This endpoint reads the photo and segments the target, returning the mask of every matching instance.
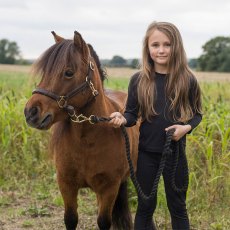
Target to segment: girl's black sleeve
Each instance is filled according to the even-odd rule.
[[[137,89],[138,79],[139,73],[135,73],[131,78],[128,89],[128,96],[126,104],[126,108],[124,114],[125,119],[126,117],[127,122],[125,126],[128,127],[134,126],[135,125],[138,118],[139,107],[138,103],[137,94]]]
[[[195,128],[198,126],[202,119],[202,115],[200,113],[196,113],[194,116],[187,124],[189,124],[192,128],[189,133]]]
[[[187,125],[188,124],[191,125],[192,128],[190,132],[188,133],[191,133],[193,129],[197,127],[201,121],[202,119],[202,114],[199,112],[196,111],[198,110],[194,108],[200,107],[196,104],[199,103],[201,103],[201,99],[197,97],[200,97],[200,88],[196,79],[194,78],[193,77],[190,83],[189,98],[190,105],[192,106],[194,113],[194,115],[192,119],[188,121]],[[201,108],[201,105],[200,106]]]

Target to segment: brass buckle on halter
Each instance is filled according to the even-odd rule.
[[[64,108],[67,104],[67,102],[65,98],[65,96],[60,96],[60,98],[61,99],[57,100],[58,105],[60,108]]]

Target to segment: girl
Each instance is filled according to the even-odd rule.
[[[174,24],[166,22],[154,22],[149,25],[143,42],[142,65],[142,69],[131,78],[128,91],[128,96],[125,113],[114,112],[109,116],[113,119],[109,122],[115,127],[119,127],[122,125],[129,127],[135,125],[140,115],[142,121],[140,126],[139,147],[139,151],[136,176],[144,193],[147,195],[151,192],[152,185],[158,169],[166,136],[166,132],[170,129],[174,128],[173,141],[181,140],[185,143],[186,134],[191,132],[202,120],[201,109],[201,94],[199,86],[195,77],[188,66],[185,51],[180,33]],[[189,221],[186,208],[186,192],[177,192],[173,190],[170,181],[170,167],[166,166],[163,172],[163,175],[167,204],[171,217],[172,228],[175,229],[185,230],[189,229]],[[147,204],[138,196],[138,204],[134,226],[134,230],[151,230],[156,228],[153,222],[153,214],[156,208],[157,200],[156,194],[155,198]],[[178,165],[175,177],[177,186],[183,186],[184,179],[184,167],[179,157]],[[171,162],[169,157],[167,165]]]

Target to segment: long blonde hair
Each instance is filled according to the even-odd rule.
[[[138,94],[138,100],[140,107],[140,111],[143,119],[151,120],[151,117],[157,115],[154,106],[155,96],[156,98],[154,77],[152,77],[155,73],[154,65],[154,61],[151,59],[148,46],[148,41],[150,37],[154,30],[158,30],[163,33],[169,38],[171,46],[169,61],[167,66],[166,85],[165,92],[170,104],[169,107],[169,111],[172,116],[173,121],[186,123],[188,121],[193,117],[195,112],[201,113],[201,95],[199,86],[196,81],[195,77],[189,68],[187,62],[186,54],[183,45],[182,39],[179,31],[176,26],[171,23],[165,22],[153,22],[148,27],[143,41],[142,60],[142,67],[138,86],[137,90]],[[193,91],[194,98],[193,105],[190,104],[189,97],[189,90],[192,79],[195,83],[194,92]]]

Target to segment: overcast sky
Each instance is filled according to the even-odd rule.
[[[50,32],[53,30],[62,37],[69,38],[73,38],[74,30],[80,32],[86,42],[92,44],[98,55],[102,59],[107,58],[111,58],[115,55],[119,55],[125,58],[141,58],[142,41],[147,27],[152,21],[168,21],[173,23],[177,26],[181,33],[188,58],[195,58],[201,55],[202,51],[202,47],[208,40],[217,36],[230,36],[230,0],[0,0],[0,39],[6,38],[11,41],[16,41],[24,58],[37,58],[50,46],[55,42]]]

